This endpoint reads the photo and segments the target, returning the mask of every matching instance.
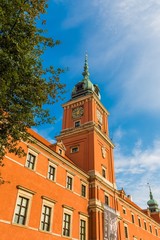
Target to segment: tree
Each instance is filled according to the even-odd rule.
[[[8,151],[20,155],[24,151],[16,145],[20,140],[27,141],[29,134],[27,129],[43,123],[51,123],[54,118],[50,116],[50,111],[43,106],[47,104],[53,104],[61,98],[61,96],[64,92],[64,84],[61,83],[59,76],[65,70],[59,69],[61,68],[55,69],[52,65],[45,69],[42,61],[43,53],[47,47],[53,47],[61,42],[57,40],[55,41],[51,38],[45,37],[45,31],[43,28],[44,21],[41,20],[42,15],[46,12],[47,5],[46,0],[0,0],[0,17],[1,21],[0,30],[0,164],[2,167],[2,160],[7,150]],[[41,22],[41,28],[37,28],[37,21]]]

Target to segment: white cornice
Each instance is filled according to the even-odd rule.
[[[101,102],[96,95],[97,94],[92,93],[94,94],[89,94],[78,98],[72,99],[62,105],[63,108],[70,106],[79,103],[81,106],[83,101],[84,104],[84,101],[93,99],[96,100],[96,101],[100,107],[101,107],[104,112],[106,112],[107,115],[109,115],[109,112],[108,111]]]
[[[82,126],[75,128],[76,127],[66,129],[61,131],[61,134],[58,136],[56,136],[57,139],[61,139],[61,137],[64,138],[72,135],[75,134],[79,135],[81,133],[85,131],[86,132],[87,132],[95,130],[104,140],[105,141],[113,148],[114,148],[114,145],[107,135],[103,133],[93,121],[80,125]]]
[[[68,161],[60,155],[58,154],[54,151],[45,145],[41,142],[36,139],[32,136],[29,137],[32,142],[32,144],[36,144],[44,150],[48,152],[50,154],[55,158],[66,164],[66,165],[70,167],[78,172],[86,178],[90,177],[87,174],[81,170],[76,166],[70,162]],[[51,157],[47,157],[50,159],[51,161]]]

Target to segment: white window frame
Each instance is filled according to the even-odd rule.
[[[79,239],[81,240],[81,220],[85,221],[86,225],[85,226],[85,240],[88,240],[88,217],[87,217],[82,214],[80,214],[79,221]]]
[[[36,152],[29,148],[28,151],[26,159],[25,166],[26,167],[31,170],[34,171],[36,170],[37,161],[38,157],[38,152]],[[28,162],[29,156],[30,154],[34,156],[35,156],[35,160],[34,167],[33,169],[28,166]]]
[[[88,197],[87,196],[87,184],[83,182],[81,182],[81,196],[84,198]],[[82,195],[82,186],[86,187],[85,188],[85,196]]]
[[[36,193],[20,186],[17,186],[18,190],[17,197],[16,201],[15,206],[12,222],[14,224],[22,226],[28,226],[29,219],[31,208],[32,201],[33,195]],[[28,199],[28,203],[26,215],[25,222],[25,224],[17,223],[15,221],[15,217],[17,213],[17,209],[18,201],[20,197]]]
[[[144,219],[144,228],[147,232],[147,223]]]
[[[155,226],[155,235],[158,236],[158,230]]]
[[[49,201],[47,197],[42,196],[43,201],[42,202],[41,214],[40,223],[39,230],[45,232],[52,232],[53,218],[54,207],[55,201],[50,200]],[[41,225],[43,218],[43,207],[46,206],[50,208],[51,208],[50,221],[50,226],[49,230],[43,230]]]
[[[149,232],[152,233],[153,231],[151,223],[149,226]]]
[[[49,161],[48,164],[48,168],[47,179],[49,179],[51,181],[55,182],[56,181],[57,171],[57,165]],[[55,168],[54,177],[54,179],[51,179],[49,176],[49,170],[50,166],[54,168]]]
[[[73,209],[69,207],[65,206],[63,206],[63,216],[62,229],[62,236],[66,237],[67,238],[72,238],[72,227],[73,213]],[[69,236],[67,236],[63,234],[64,233],[64,229],[65,221],[64,223],[65,218],[65,214],[71,215],[70,216],[70,225],[69,226],[70,232]]]
[[[140,216],[139,218],[138,216],[138,226],[141,227],[142,227],[141,220]]]
[[[74,176],[71,174],[67,172],[66,177],[66,188],[71,191],[73,191],[74,187]],[[68,184],[68,177],[72,179],[72,182],[71,189],[67,186]]]
[[[129,229],[127,224],[124,224],[124,235],[125,239],[129,239],[129,233],[128,229]],[[127,229],[127,233],[128,237],[125,236],[125,227]]]

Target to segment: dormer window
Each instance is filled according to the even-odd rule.
[[[62,149],[59,149],[58,151],[61,156],[62,154]]]

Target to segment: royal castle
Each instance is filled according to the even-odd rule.
[[[100,97],[100,91],[97,85],[92,83],[89,76],[88,61],[86,55],[82,80],[75,85],[72,91],[70,100],[63,105],[63,120],[62,129],[59,136],[56,137],[57,142],[52,144],[32,130],[29,130],[31,136],[28,142],[21,142],[20,144],[26,152],[26,156],[20,158],[13,154],[9,153],[5,156],[4,162],[5,166],[1,169],[3,178],[11,182],[0,185],[0,240],[62,240],[66,239],[79,240],[156,240],[160,239],[160,211],[158,207],[158,203],[154,200],[151,188],[149,198],[146,204],[146,209],[142,209],[133,202],[130,196],[126,195],[123,189],[119,190],[116,185],[113,150],[114,146],[109,136],[108,129],[108,112],[101,102]]]

